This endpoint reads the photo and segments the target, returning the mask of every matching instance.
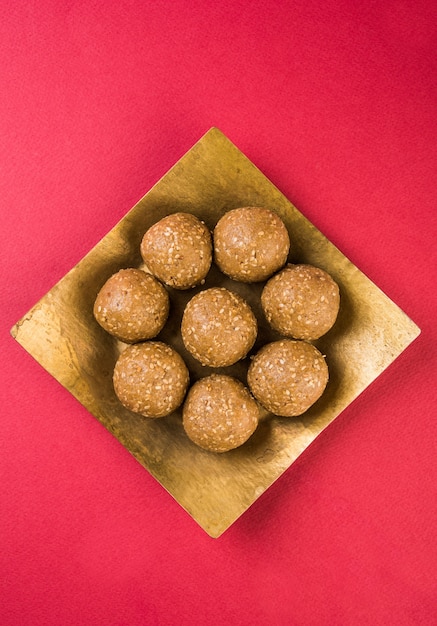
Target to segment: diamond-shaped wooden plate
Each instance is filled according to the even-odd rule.
[[[218,537],[279,477],[336,416],[356,398],[420,333],[418,327],[298,211],[278,190],[218,129],[212,127],[90,252],[12,328],[12,335],[38,362],[68,390],[112,433],[186,510],[210,536]],[[203,451],[188,440],[182,428],[180,411],[158,421],[144,418],[123,408],[115,397],[112,385],[112,370],[121,346],[97,325],[91,313],[97,292],[108,277],[120,268],[141,266],[139,247],[144,232],[164,215],[178,211],[191,212],[204,220],[211,229],[223,213],[238,206],[264,206],[275,210],[287,225],[292,243],[291,261],[309,263],[327,270],[339,284],[341,292],[341,310],[334,328],[315,344],[326,355],[331,379],[323,397],[304,415],[298,418],[280,418],[267,414],[251,439],[239,449],[219,455]],[[186,359],[193,381],[211,372],[196,362],[184,351],[179,332],[179,324],[184,304],[197,291],[181,292],[170,290],[172,309],[170,320],[159,338],[173,345]],[[246,285],[229,280],[213,267],[204,286],[223,285],[240,293],[251,303],[259,319],[260,331],[255,348],[277,337],[268,327],[260,312],[259,297],[262,285]],[[225,370],[245,381],[247,361]]]

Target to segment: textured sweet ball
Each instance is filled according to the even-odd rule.
[[[323,356],[313,345],[303,341],[297,341],[289,339],[285,339],[265,345],[253,359],[248,371],[248,382],[249,388],[254,396],[264,408],[276,415],[289,417],[300,415],[310,408],[322,395],[328,381],[328,368]]]
[[[231,365],[244,358],[252,347],[257,335],[257,321],[250,307],[242,297],[224,288],[216,287],[200,291],[186,305],[181,324],[181,333],[183,342],[187,350],[203,365],[214,367],[222,367]]]
[[[95,319],[106,331],[120,340],[127,343],[132,343],[153,338],[160,332],[167,320],[169,313],[169,296],[162,284],[154,277],[139,269],[130,268],[121,270],[109,278],[98,293],[93,309]]]
[[[151,272],[165,284],[174,288],[184,290],[200,284],[205,278],[210,268],[212,260],[212,240],[211,235],[206,225],[195,216],[187,213],[180,212],[166,216],[147,230],[143,237],[140,248],[142,258]]]
[[[247,441],[257,428],[259,419],[259,407],[247,388],[238,380],[230,376],[214,374],[198,381],[193,385],[188,393],[183,410],[183,426],[188,437],[197,445],[212,452],[225,452],[238,447]]]
[[[314,340],[322,336],[334,325],[339,311],[340,297],[338,285],[325,271],[310,265],[298,264],[300,265],[289,265],[274,276],[266,283],[261,296],[261,302],[266,317],[273,328],[284,336],[299,339]]]
[[[227,212],[217,223],[213,233],[214,245],[214,259],[216,264],[222,272],[237,281],[250,283],[264,281],[283,266],[286,262],[290,247],[290,241],[287,229],[278,215],[267,208],[255,207],[242,207]]]
[[[169,346],[156,340],[128,346],[121,354],[116,363],[113,375],[113,381],[115,393],[122,404],[132,411],[151,418],[157,418],[165,416],[176,410],[183,402],[189,383],[189,375],[188,370],[181,356]]]

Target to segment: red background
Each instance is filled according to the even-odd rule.
[[[131,625],[411,625],[436,623],[436,344],[437,15],[434,0],[289,0],[236,0],[108,1],[3,0],[0,6],[1,389],[0,621],[3,626]],[[419,325],[423,333],[305,452],[300,458],[219,540],[210,539],[124,448],[8,335],[10,327],[77,262],[212,125],[219,127],[280,189],[326,235]]]

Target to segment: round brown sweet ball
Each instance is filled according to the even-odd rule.
[[[273,328],[283,335],[297,339],[314,340],[325,334],[334,324],[338,314],[340,303],[339,287],[332,277],[324,271],[311,265],[300,264],[298,265],[289,265],[269,280],[263,290],[261,297],[262,306],[267,319]]]
[[[149,341],[128,346],[121,354],[116,363],[113,375],[114,390],[121,403],[127,408],[146,417],[157,418],[165,416],[176,410],[183,402],[189,383],[189,375],[188,370],[181,356],[171,347],[161,342],[155,341]]]
[[[214,260],[220,270],[233,279],[242,282],[250,283],[264,281],[283,266],[286,262],[290,247],[290,241],[287,229],[279,216],[274,212],[266,208],[258,207],[242,207],[227,212],[217,223],[213,233],[214,245]]]
[[[188,437],[197,445],[209,451],[216,452],[225,452],[238,447],[247,441],[257,428],[260,416],[258,405],[247,388],[238,380],[230,376],[214,374],[198,381],[193,385],[188,393],[183,410],[183,426]]]
[[[328,381],[328,368],[323,356],[313,345],[303,341],[297,341],[289,339],[284,339],[264,345],[253,359],[248,371],[248,384],[252,393],[264,408],[276,415],[289,417],[301,415],[320,398],[324,391]]]
[[[169,296],[162,284],[154,277],[139,269],[131,268],[120,270],[109,278],[100,290],[94,303],[93,312],[96,320],[106,331],[120,340],[127,343],[132,343],[153,338],[160,332],[167,320],[169,313]]]
[[[244,358],[252,347],[257,335],[257,320],[250,307],[242,297],[224,288],[214,287],[202,291],[195,295],[187,304],[182,318],[181,329],[182,340],[187,350],[203,365],[214,367],[222,367],[231,365]]]
[[[166,216],[147,230],[143,237],[140,248],[142,258],[151,272],[165,284],[176,289],[184,290],[200,284],[205,278],[210,268],[212,260],[212,240],[210,232],[204,223],[192,214],[180,212]]]

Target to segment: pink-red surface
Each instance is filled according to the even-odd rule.
[[[0,6],[1,415],[0,458],[0,622],[3,626],[272,625],[428,625],[437,623],[436,471],[436,344],[437,12],[433,0],[347,0],[233,1],[24,1],[4,0]],[[105,429],[9,336],[9,328],[54,285],[211,126],[217,126],[255,163],[295,205],[422,328],[421,336],[306,450],[296,463],[218,540],[211,539]]]

